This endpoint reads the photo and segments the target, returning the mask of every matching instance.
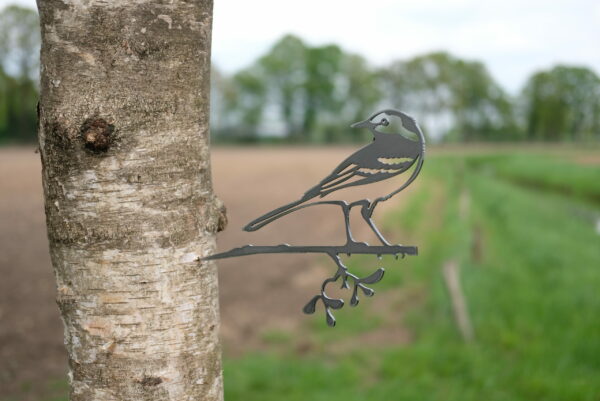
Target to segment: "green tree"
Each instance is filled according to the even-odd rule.
[[[435,131],[440,135],[448,135],[451,139],[467,141],[480,140],[514,139],[517,131],[511,101],[500,86],[496,83],[482,63],[463,60],[444,52],[435,52],[404,61],[398,61],[380,72],[381,82],[386,94],[386,100],[397,107],[413,110],[417,114],[424,116],[423,120],[429,121],[429,129]]]
[[[213,66],[211,69],[211,105],[210,110],[211,134],[218,139],[227,141],[236,140],[236,128],[241,125],[239,118],[236,117],[232,111],[233,106],[237,100],[236,88],[231,77],[224,74],[217,68]]]
[[[537,72],[528,81],[522,93],[525,110],[527,133],[528,138],[532,140],[544,140],[589,139],[600,134],[600,78],[592,71],[586,67],[556,66],[550,70]]]
[[[231,119],[235,121],[239,131],[244,133],[234,133],[238,136],[256,136],[263,117],[263,113],[265,106],[266,90],[264,82],[260,73],[255,67],[237,72],[232,79],[232,90],[225,99],[227,108],[232,114]]]
[[[9,76],[0,67],[0,143],[15,142],[33,142],[36,138],[36,126],[37,122],[36,107],[38,95],[37,88],[33,81],[27,78],[19,79]]]
[[[348,123],[362,120],[374,111],[375,105],[381,101],[382,94],[378,84],[377,75],[362,56],[347,53],[343,53],[339,65],[339,71],[332,77],[335,87],[330,95],[333,108],[323,110],[320,114],[319,125],[319,130],[324,132],[324,141],[331,142],[363,141],[369,134],[363,130],[349,130]]]
[[[373,112],[373,107],[382,100],[383,94],[378,85],[378,77],[376,73],[362,56],[353,54],[346,54],[342,63],[342,78],[345,80],[341,83],[346,90],[341,94],[344,110],[344,114],[348,116],[349,120],[356,121],[364,119],[366,115]]]
[[[337,45],[327,45],[319,47],[312,47],[308,49],[306,60],[306,79],[304,83],[304,110],[303,129],[311,142],[322,142],[324,139],[322,131],[317,129],[317,125],[321,114],[321,118],[325,118],[325,114],[335,114],[341,109],[341,103],[335,96],[336,83],[343,57],[343,52]]]
[[[268,53],[262,56],[252,65],[236,74],[232,81],[232,94],[228,112],[237,115],[245,130],[255,131],[266,126],[282,126],[281,133],[294,140],[308,141],[317,143],[352,139],[343,135],[349,131],[347,127],[340,127],[340,121],[348,122],[363,118],[380,98],[375,74],[362,57],[346,53],[337,45],[308,46],[295,36],[287,35],[275,43]]]
[[[38,93],[37,85],[38,81],[40,38],[38,14],[34,10],[17,6],[9,6],[0,11],[0,142],[26,142],[35,140],[37,119],[36,108]]]
[[[37,82],[39,78],[39,62],[40,40],[39,18],[35,10],[15,5],[11,5],[3,9],[0,13],[0,64],[4,70],[12,75],[22,78],[28,78]]]
[[[8,94],[10,85],[10,78],[6,75],[0,66],[0,144],[7,141],[9,106],[10,106]]]
[[[286,35],[274,45],[269,53],[261,57],[258,62],[262,78],[265,82],[268,101],[278,106],[280,115],[285,125],[285,134],[289,136],[298,135],[302,130],[302,88],[306,79],[306,73],[305,69],[307,48],[300,39],[292,35]]]

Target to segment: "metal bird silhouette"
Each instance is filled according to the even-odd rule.
[[[349,215],[352,208],[356,206],[361,206],[361,215],[382,243],[386,246],[390,245],[377,228],[372,219],[373,212],[378,203],[386,200],[404,189],[413,182],[419,173],[424,160],[425,143],[423,134],[414,119],[401,111],[389,109],[374,113],[366,120],[353,124],[351,128],[367,128],[373,133],[373,142],[358,150],[346,159],[327,176],[315,186],[311,188],[298,200],[273,210],[247,224],[243,229],[247,231],[254,231],[288,214],[303,208],[317,204],[336,204],[342,208],[345,218],[347,243],[355,243],[350,228]],[[397,189],[376,199],[372,202],[367,199],[349,203],[344,200],[321,201],[309,203],[311,200],[323,198],[339,190],[353,186],[366,185],[395,177],[407,171],[416,164],[415,168],[409,178]],[[407,138],[399,132],[386,133],[381,129],[387,127],[396,119],[400,122],[402,127],[415,135],[415,139]]]
[[[337,268],[334,274],[323,281],[319,294],[315,295],[303,308],[304,313],[311,314],[315,312],[317,303],[321,301],[325,308],[327,325],[335,326],[336,321],[331,311],[344,307],[344,301],[327,295],[326,288],[329,284],[340,281],[342,288],[349,289],[349,281],[353,286],[350,306],[357,306],[359,302],[358,293],[360,289],[365,296],[371,296],[376,292],[367,285],[375,284],[383,278],[384,270],[382,266],[366,277],[360,277],[350,271],[341,260],[340,255],[362,254],[383,255],[417,255],[417,246],[391,245],[378,230],[372,219],[372,215],[378,203],[385,201],[403,190],[415,180],[421,169],[424,161],[425,141],[423,134],[414,119],[401,111],[386,109],[372,115],[366,120],[353,124],[352,128],[368,128],[373,135],[373,141],[351,155],[315,186],[306,191],[298,200],[273,210],[254,220],[243,228],[247,231],[255,231],[286,215],[306,207],[325,204],[341,206],[344,216],[347,241],[342,246],[328,245],[292,246],[285,244],[266,246],[258,246],[248,245],[200,258],[200,260],[211,260],[259,254],[278,253],[323,253],[331,257]],[[350,202],[343,199],[333,199],[335,194],[341,194],[340,190],[351,187],[367,185],[396,177],[412,169],[412,173],[398,188],[371,201],[366,199]],[[383,245],[373,246],[354,240],[350,227],[350,209],[361,206],[361,215]],[[404,134],[402,128],[408,132],[409,137]],[[325,197],[329,200],[319,200]]]

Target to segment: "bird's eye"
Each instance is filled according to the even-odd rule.
[[[388,126],[389,124],[389,120],[385,118],[384,118],[380,121],[380,125],[384,126]]]

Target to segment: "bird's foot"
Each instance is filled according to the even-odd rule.
[[[367,247],[370,245],[369,244],[365,242],[355,241],[354,239],[350,238],[346,241],[345,247],[348,249],[359,248]]]

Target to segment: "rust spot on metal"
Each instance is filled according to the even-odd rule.
[[[109,148],[113,140],[114,125],[110,124],[104,119],[95,117],[86,120],[82,125],[80,130],[81,136],[84,141],[86,148],[95,152],[106,152]]]

